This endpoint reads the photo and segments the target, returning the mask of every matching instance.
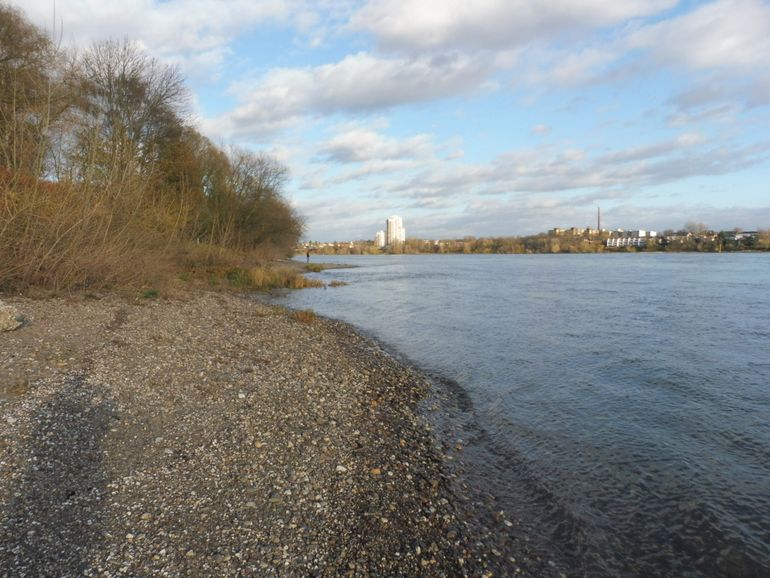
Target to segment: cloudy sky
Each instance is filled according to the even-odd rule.
[[[41,26],[62,30],[63,43],[81,46],[106,37],[135,40],[153,56],[182,68],[193,94],[192,119],[214,141],[270,152],[290,168],[292,179],[286,194],[306,218],[309,240],[345,240],[371,237],[390,213],[402,215],[409,236],[440,237],[529,234],[554,227],[595,224],[596,206],[601,206],[604,226],[664,230],[696,219],[717,228],[770,228],[770,3],[753,0],[682,1],[656,0],[10,0]]]

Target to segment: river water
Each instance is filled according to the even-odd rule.
[[[352,264],[356,268],[328,270],[315,276],[349,283],[343,287],[292,292],[280,302],[350,322],[452,387],[466,400],[462,414],[467,458],[472,461],[471,481],[497,497],[500,505],[530,528],[534,543],[575,573],[588,575],[671,576],[770,576],[770,254],[468,255],[312,257],[316,261]]]

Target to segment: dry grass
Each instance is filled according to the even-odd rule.
[[[299,322],[307,324],[311,324],[315,322],[316,318],[316,314],[310,309],[304,310],[296,310],[291,313],[291,317],[295,320]]]
[[[228,271],[227,278],[231,285],[243,289],[263,291],[279,288],[299,289],[313,287],[322,287],[323,283],[318,280],[306,278],[293,267],[279,266],[262,266],[250,268],[236,268]]]
[[[240,291],[269,291],[275,289],[298,289],[323,287],[324,283],[320,280],[305,278],[296,267],[279,265],[269,263],[256,266],[247,266],[242,260],[242,265],[214,266],[202,266],[192,267],[177,276],[178,281],[183,283],[190,288],[200,287],[217,290]]]
[[[44,183],[11,178],[6,174],[4,179],[0,176],[0,289],[24,290],[33,286],[50,288],[54,290],[120,286],[127,287],[153,284],[168,275],[174,264],[167,250],[177,231],[164,230],[158,220],[170,220],[183,211],[182,207],[162,206],[149,202],[141,189],[135,189],[118,198],[113,197],[107,189],[97,195],[83,187],[68,183]]]
[[[131,42],[100,41],[79,54],[62,55],[47,34],[0,0],[0,54],[13,56],[0,59],[0,291],[39,291],[66,292],[107,289],[138,291],[151,287],[165,293],[196,279],[199,270],[215,270],[206,277],[211,286],[259,288],[314,286],[296,274],[272,269],[251,269],[257,263],[289,255],[302,233],[302,221],[282,194],[287,177],[286,168],[267,155],[243,150],[221,150],[188,124],[186,90],[179,72],[148,57]]]
[[[322,281],[305,278],[296,267],[263,265],[255,266],[256,254],[216,245],[190,242],[184,234],[188,210],[180,201],[176,203],[155,199],[141,183],[123,182],[120,197],[108,187],[96,193],[73,183],[43,183],[33,180],[12,179],[0,172],[0,290],[28,291],[43,288],[54,292],[107,289],[141,290],[153,286],[165,294],[181,287],[195,285],[211,288],[267,291],[276,288],[322,287]]]

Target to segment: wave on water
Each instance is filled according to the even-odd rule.
[[[466,477],[480,495],[493,495],[495,506],[514,516],[520,537],[532,541],[559,567],[583,575],[770,576],[770,357],[770,268],[765,254],[724,255],[717,259],[694,254],[621,256],[509,255],[347,257],[356,269],[326,270],[320,276],[349,283],[332,291],[299,291],[285,297],[287,304],[351,322],[436,377],[436,411],[430,413],[438,434],[449,440],[463,438]]]

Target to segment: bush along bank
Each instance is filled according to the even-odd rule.
[[[31,24],[19,10],[0,3],[0,54],[0,65],[0,291],[36,288],[59,290],[155,286],[172,283],[188,271],[204,268],[252,268],[259,263],[290,255],[303,230],[302,221],[282,194],[288,177],[286,168],[268,155],[233,148],[221,150],[186,122],[188,93],[179,71],[150,58],[131,42],[100,41],[75,56],[56,48],[44,31]]]

